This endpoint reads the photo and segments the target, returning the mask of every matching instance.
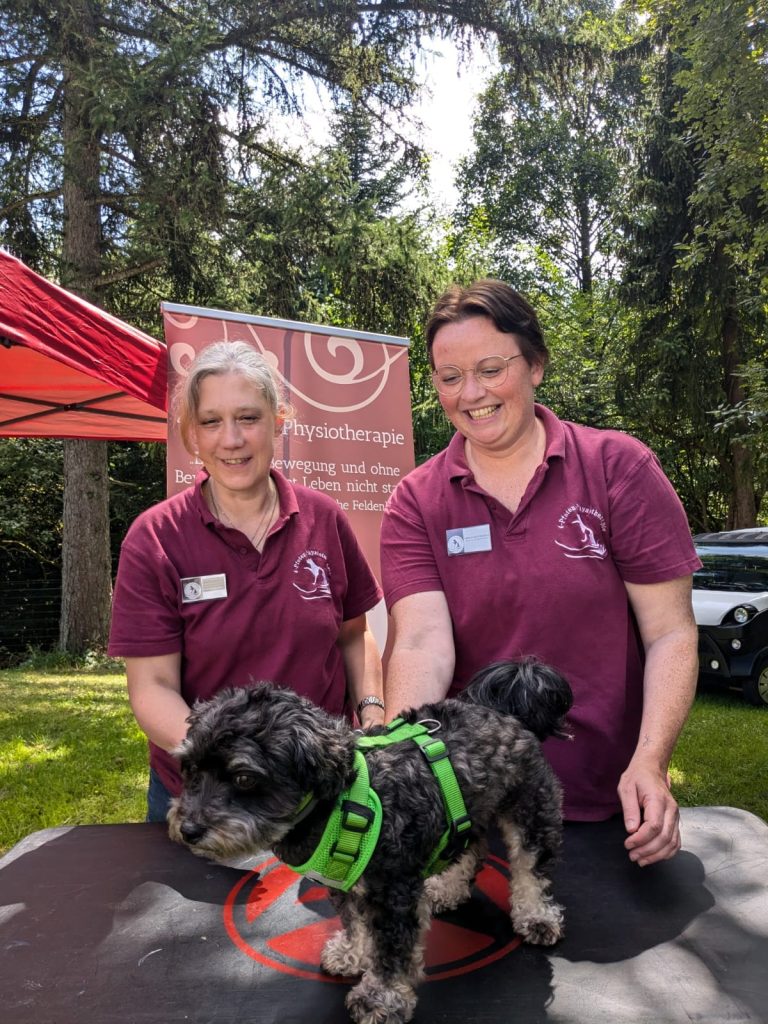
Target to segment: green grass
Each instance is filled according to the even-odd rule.
[[[114,667],[97,660],[78,669],[59,668],[49,659],[31,659],[24,668],[0,671],[0,854],[30,833],[50,826],[141,821],[145,814],[146,742],[129,709],[124,674],[115,674]],[[768,712],[745,704],[738,695],[700,693],[679,743],[671,770],[675,795],[682,805],[727,805],[749,810],[768,821]]]
[[[32,831],[53,826],[136,821],[144,820],[147,772],[145,738],[136,724],[129,706],[124,676],[89,669],[50,671],[24,668],[0,671],[0,854]]]
[[[768,711],[745,703],[738,693],[705,691],[699,693],[679,741],[672,761],[671,772],[674,794],[681,805],[733,806],[745,809],[768,821]]]

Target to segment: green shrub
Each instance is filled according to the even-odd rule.
[[[60,650],[44,650],[38,647],[29,647],[18,663],[18,668],[37,672],[66,672],[75,671],[100,674],[124,674],[125,668],[123,659],[111,658],[103,649],[92,649],[79,656]]]

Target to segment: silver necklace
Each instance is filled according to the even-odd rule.
[[[269,528],[277,499],[277,489],[270,477],[267,482],[271,492],[271,500],[269,504],[265,503],[265,510],[259,520],[255,531],[250,536],[237,525],[231,519],[224,510],[220,510],[215,495],[215,490],[212,478],[208,479],[208,487],[214,514],[218,520],[248,536],[249,541],[255,548],[259,549]]]

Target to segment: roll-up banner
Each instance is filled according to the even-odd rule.
[[[415,466],[408,365],[408,339],[339,328],[163,302],[162,307],[169,362],[169,398],[197,352],[208,343],[219,340],[245,340],[257,348],[274,367],[295,414],[276,443],[274,466],[292,481],[331,496],[346,513],[375,574],[380,575],[379,532],[385,502],[401,478]],[[169,400],[167,463],[167,494],[172,495],[192,484],[201,464],[182,445]],[[380,646],[386,633],[386,616],[381,608],[370,618]]]

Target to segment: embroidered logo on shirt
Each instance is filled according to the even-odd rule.
[[[607,555],[607,547],[601,539],[606,532],[606,525],[604,517],[598,509],[590,508],[574,503],[566,509],[558,520],[558,529],[563,531],[563,540],[555,539],[555,543],[564,550],[566,558],[586,558],[605,559]]]
[[[303,599],[309,601],[327,599],[332,597],[330,583],[331,572],[326,553],[311,549],[303,552],[293,563],[293,573],[296,578],[292,584],[300,593]]]

